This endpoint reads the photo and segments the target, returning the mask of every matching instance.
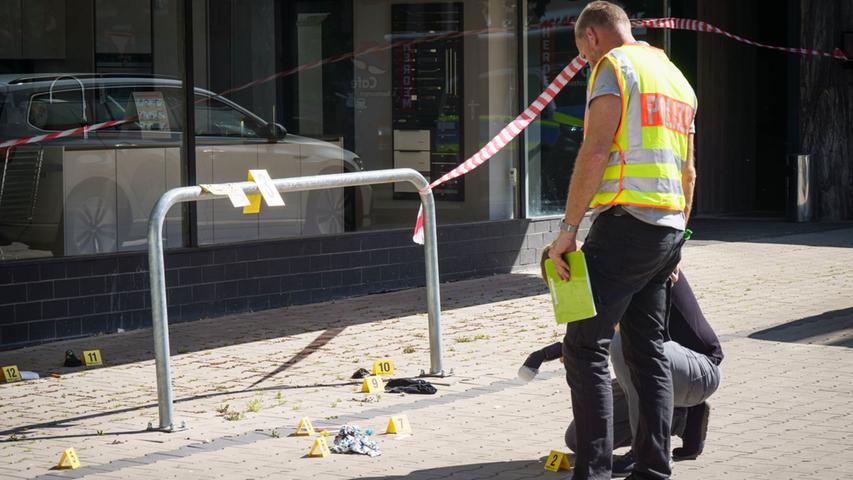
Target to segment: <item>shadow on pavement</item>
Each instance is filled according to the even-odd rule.
[[[831,311],[818,315],[805,318],[750,334],[748,338],[763,340],[782,342],[844,347],[853,348],[853,307],[846,309]]]
[[[454,392],[448,392],[439,396],[425,396],[412,402],[393,405],[377,405],[363,410],[324,420],[317,419],[314,423],[314,427],[336,429],[341,425],[349,423],[357,423],[369,418],[440,407],[448,408],[459,400],[468,399],[475,395],[506,391],[527,384],[512,377],[511,379],[495,379],[489,383],[475,388]],[[36,440],[91,437],[99,435],[122,435],[143,434],[149,431],[106,431],[87,434],[65,434],[33,436],[24,437],[30,429],[74,426],[76,421],[156,407],[155,402],[145,405],[57,420],[18,427],[0,432],[0,435],[7,434],[11,437],[0,442],[1,443],[25,440],[30,441]],[[196,443],[179,447],[173,450],[153,454],[170,457],[189,457],[197,453],[222,450],[237,443],[247,445],[269,438],[269,433],[257,430],[214,438],[200,445]],[[322,384],[295,386],[274,386],[255,389],[254,391],[295,389],[355,385],[350,383]],[[198,399],[243,392],[243,390],[205,394],[177,399],[176,403],[186,402]],[[150,454],[124,459],[134,465],[150,463]],[[545,372],[539,375],[544,379],[558,378],[559,374],[555,372]],[[290,425],[273,426],[274,430],[289,430],[294,427]],[[112,469],[119,470],[123,461],[111,463]],[[77,472],[83,477],[88,472],[84,468]],[[543,465],[544,457],[539,459],[538,465]],[[536,464],[536,460],[529,460],[525,462]],[[570,454],[568,458],[572,462],[575,458]],[[469,467],[461,466],[462,471]]]
[[[170,349],[172,356],[206,350],[315,332],[321,335],[314,343],[270,375],[280,373],[309,355],[347,327],[413,315],[426,315],[426,288],[413,289],[346,299],[316,304],[302,305],[169,325]],[[21,370],[34,371],[45,377],[50,371],[64,375],[82,371],[82,367],[62,368],[65,350],[72,349],[78,356],[82,350],[101,349],[105,366],[110,367],[154,359],[152,332],[151,327],[130,332],[54,342],[15,350],[0,351],[0,365],[17,365]],[[547,293],[546,285],[537,276],[518,274],[488,291],[488,295],[471,295],[470,290],[485,291],[483,285],[493,285],[492,277],[445,283],[441,287],[443,312],[489,303],[505,301]]]
[[[415,470],[407,474],[395,475],[359,477],[363,480],[396,480],[400,479],[415,480],[450,479],[470,480],[483,479],[538,479],[550,474],[557,478],[566,478],[569,472],[562,471],[558,474],[549,472],[544,470],[544,462],[547,457],[542,457],[537,460],[532,459],[502,462],[488,462],[430,468],[421,470]],[[573,460],[571,455],[568,460]]]
[[[247,391],[261,383],[287,370],[308,357],[317,350],[323,347],[330,341],[339,335],[344,330],[343,326],[326,330],[307,346],[279,367],[253,383],[248,387]]]
[[[312,388],[337,387],[354,384],[350,382],[303,385],[281,385],[274,378],[310,356],[340,334],[349,326],[426,313],[425,288],[405,291],[377,295],[238,315],[234,318],[210,319],[170,326],[170,349],[173,355],[259,341],[312,333],[316,335],[311,342],[277,367],[263,374],[251,386],[206,393],[175,399],[177,403],[249,392]],[[58,372],[63,375],[84,371],[83,367],[61,368],[65,350],[72,349],[78,353],[82,350],[97,348],[102,350],[105,368],[154,359],[151,328],[125,333],[58,342],[17,350],[0,352],[0,365],[15,364],[22,370],[36,371],[44,375],[49,372]],[[442,284],[442,310],[446,312],[455,309],[546,293],[545,284],[537,276],[520,274],[498,284],[488,278]],[[64,428],[84,420],[158,407],[156,403],[140,405],[34,424],[17,426],[0,431],[0,435],[21,435],[36,429]],[[471,289],[483,291],[482,283],[496,286],[486,295],[470,295]],[[340,303],[347,304],[342,310]]]
[[[0,444],[5,443],[9,443],[24,440],[28,441],[45,440],[67,439],[82,438],[86,438],[98,436],[111,436],[134,435],[138,434],[149,433],[149,430],[145,429],[143,430],[117,431],[99,431],[94,433],[78,434],[56,435],[50,435],[37,437],[27,436],[24,438],[13,438],[0,440]],[[25,426],[21,429],[15,430],[8,430],[7,432],[12,435],[21,435],[26,434]],[[124,443],[116,440],[112,443],[117,444]]]
[[[690,227],[694,233],[690,242],[695,245],[703,243],[728,242],[768,243],[797,245],[853,248],[853,235],[840,236],[836,235],[808,235],[838,230],[853,229],[853,222],[822,223],[818,222],[798,223],[786,222],[783,218],[767,217],[728,217],[722,218],[698,217],[690,219]]]
[[[73,426],[80,421],[120,414],[158,407],[156,401],[148,404],[99,412],[90,414],[33,424],[19,426],[0,431],[0,435],[21,436],[32,430],[55,428],[65,428]],[[225,391],[219,391],[201,394],[175,399],[173,403],[178,404],[197,400],[250,392],[279,391],[321,388],[333,388],[345,386],[357,386],[358,382],[320,383],[301,385],[273,385],[255,388],[238,388]],[[37,440],[98,436],[102,434],[95,432],[90,434],[46,436],[35,437],[27,436],[26,441]],[[102,435],[120,435],[145,433],[149,430],[141,430],[137,431],[123,431],[119,432],[103,431]],[[20,439],[10,439],[0,440],[0,444],[8,442],[18,441]]]

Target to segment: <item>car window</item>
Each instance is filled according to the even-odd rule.
[[[40,93],[32,96],[29,103],[28,115],[28,121],[32,126],[42,130],[62,130],[79,127],[85,124],[91,124],[91,114],[82,101],[80,89],[75,90],[55,91],[52,96],[47,93]],[[86,98],[87,104],[90,98]],[[85,109],[85,120],[84,117],[84,107]]]
[[[128,122],[116,126],[111,129],[126,131],[148,131],[181,132],[181,117],[182,104],[180,90],[176,88],[161,88],[146,86],[132,86],[130,87],[110,87],[99,90],[100,94],[95,99],[95,109],[97,121],[102,122],[118,120],[124,120]]]
[[[235,109],[229,105],[215,98],[200,95],[196,95],[195,114],[195,124],[196,135],[203,136],[235,137],[250,138],[263,138],[262,127],[255,119]]]

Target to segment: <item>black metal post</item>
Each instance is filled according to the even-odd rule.
[[[526,38],[527,34],[527,1],[521,0],[517,3],[517,64],[518,79],[517,84],[517,91],[518,111],[522,111],[527,105],[528,101],[526,97],[527,89],[527,73],[525,61],[525,50],[527,46]],[[523,219],[528,217],[527,206],[527,161],[528,157],[527,146],[527,129],[516,138],[519,154],[517,158],[518,165],[517,172],[517,186],[516,191],[517,197],[516,218]]]
[[[183,24],[184,58],[183,85],[184,89],[184,111],[182,141],[182,147],[184,155],[185,179],[185,185],[190,186],[197,184],[196,171],[195,130],[194,66],[193,53],[193,19],[192,14],[193,0],[183,0],[184,6]],[[190,247],[198,246],[197,219],[197,208],[195,203],[184,203],[184,233]]]

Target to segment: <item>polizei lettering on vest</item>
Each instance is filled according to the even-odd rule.
[[[641,94],[642,110],[641,121],[643,126],[663,126],[668,129],[684,135],[688,135],[692,121],[694,108],[690,105],[659,93],[645,93]]]

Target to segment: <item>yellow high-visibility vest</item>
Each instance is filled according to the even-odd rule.
[[[610,157],[597,192],[590,201],[590,208],[618,204],[683,211],[686,203],[682,187],[682,167],[688,153],[688,135],[697,105],[696,96],[691,86],[677,67],[670,61],[662,50],[642,44],[627,44],[611,50],[593,69],[589,80],[590,92],[602,62],[606,57],[614,67],[621,94],[622,111],[620,123],[612,143]]]

